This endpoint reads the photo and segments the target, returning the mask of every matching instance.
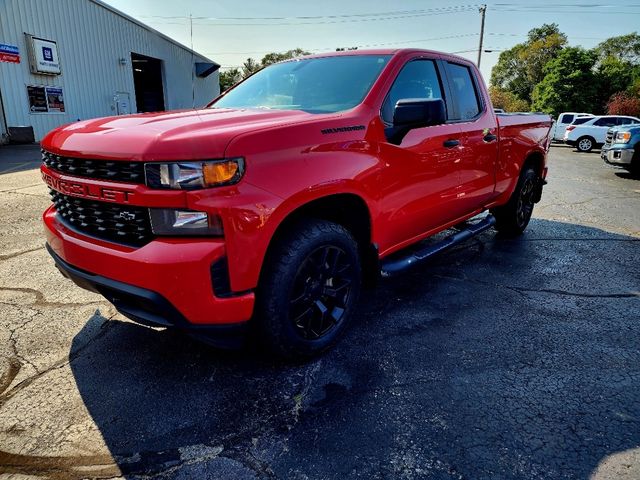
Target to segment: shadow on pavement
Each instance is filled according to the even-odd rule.
[[[587,478],[602,459],[616,452],[637,447],[640,442],[640,332],[639,328],[640,240],[582,226],[535,219],[524,237],[511,241],[489,233],[392,282],[385,282],[363,297],[358,315],[339,346],[321,358],[304,365],[283,365],[250,351],[219,352],[176,333],[149,329],[129,322],[109,321],[107,331],[72,359],[71,366],[82,399],[126,478],[152,473],[164,478],[531,478]],[[86,344],[86,336],[82,331],[73,343]]]
[[[8,173],[13,173],[40,167],[41,159],[40,147],[37,143],[32,145],[8,145],[0,146],[0,175]]]
[[[625,179],[636,180],[640,180],[640,174],[634,174],[630,172],[624,171],[618,171],[620,172],[615,172],[615,175],[621,178]]]

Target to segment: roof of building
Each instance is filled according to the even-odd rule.
[[[88,0],[135,24],[161,37],[167,41],[193,54],[201,59],[216,65],[219,67],[217,63],[205,56],[197,52],[183,44],[142,22],[107,4],[101,0]]]

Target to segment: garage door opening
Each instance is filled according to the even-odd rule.
[[[133,72],[137,111],[140,112],[156,112],[165,110],[164,97],[164,91],[162,77],[162,61],[154,58],[132,53],[131,56]]]

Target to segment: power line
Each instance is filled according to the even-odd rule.
[[[546,4],[524,5],[520,3],[493,3],[492,6],[507,6],[525,8],[545,8],[543,9],[551,8],[566,7],[573,8],[571,7],[590,8],[619,8],[623,7],[626,8],[630,7],[635,8],[640,8],[640,4],[624,4],[626,3],[618,4],[587,4],[583,3],[567,4]]]
[[[379,17],[367,18],[361,17],[350,19],[316,21],[308,22],[310,21],[300,22],[290,21],[275,23],[225,23],[202,21],[195,21],[196,19],[200,20],[204,20],[209,18],[214,19],[214,17],[201,17],[203,18],[194,17],[194,25],[230,27],[243,26],[280,26],[303,25],[319,25],[336,24],[398,20],[410,18],[418,18],[428,16],[446,15],[460,13],[472,12],[476,8],[468,8],[451,8],[429,11],[421,13],[402,15],[391,15],[383,17]],[[147,23],[159,25],[182,24],[178,22],[161,22],[152,20]],[[182,19],[182,17],[171,17],[177,19]]]
[[[456,5],[445,7],[438,7],[423,9],[403,10],[372,13],[361,13],[337,15],[292,16],[274,17],[222,17],[200,16],[194,16],[193,19],[198,20],[280,20],[307,20],[327,18],[332,19],[359,17],[399,15],[426,13],[437,11],[463,9],[473,9],[479,6],[471,3],[467,5]],[[138,15],[142,18],[182,19],[189,19],[189,16],[173,16],[151,15]]]
[[[405,40],[382,43],[353,45],[359,48],[365,48],[380,47],[394,45],[401,45],[407,43],[414,43],[427,42],[452,39],[473,37],[479,35],[478,33],[470,33],[468,34],[463,34],[429,38],[423,39]],[[205,55],[215,55],[226,54],[243,55],[267,53],[279,50],[276,48],[274,49],[268,49],[257,51],[235,52],[204,52]],[[299,47],[310,52],[321,52],[334,50],[336,46],[329,46],[331,47],[315,48],[307,48]]]

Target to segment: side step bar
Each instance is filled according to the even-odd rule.
[[[477,223],[469,224],[467,228],[451,235],[436,244],[429,245],[420,250],[412,252],[403,257],[392,256],[396,258],[382,260],[381,265],[381,273],[382,277],[391,277],[396,275],[415,265],[425,261],[432,257],[481,233],[495,225],[497,219],[492,215],[488,215]]]

